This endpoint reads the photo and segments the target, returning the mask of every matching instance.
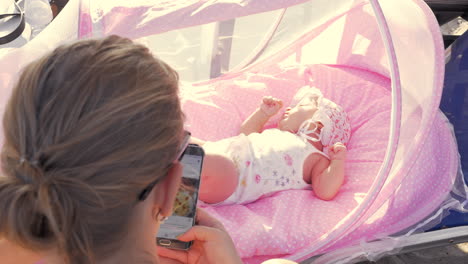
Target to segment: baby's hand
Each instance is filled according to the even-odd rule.
[[[263,96],[262,102],[260,106],[260,109],[269,117],[273,116],[282,108],[283,104],[282,100],[269,96],[265,96],[264,98]]]
[[[343,143],[339,142],[338,142],[331,146],[329,148],[329,155],[331,160],[345,160],[346,158],[347,151],[346,147]]]

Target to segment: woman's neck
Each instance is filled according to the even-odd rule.
[[[151,202],[152,196],[149,196],[146,201],[137,205],[134,210],[132,219],[130,221],[130,227],[128,231],[127,236],[122,243],[119,249],[117,250],[111,256],[96,262],[99,264],[125,264],[129,263],[140,264],[154,264],[159,263],[159,258],[157,254],[156,239],[156,235],[160,226],[153,218],[151,214],[152,210],[151,211],[152,204]]]
[[[96,263],[101,264],[124,264],[128,263],[143,264],[155,264],[159,263],[158,257],[155,253],[155,249],[153,252],[142,249],[136,249],[130,250],[119,250],[119,253],[114,254],[110,257]],[[156,246],[153,247],[156,248]]]
[[[155,245],[150,249],[145,249],[144,246],[137,248],[137,246],[123,245],[122,249],[116,250],[114,254],[104,259],[97,259],[96,262],[98,264],[125,264],[129,263],[142,264],[156,264],[160,262],[155,249],[156,247]],[[63,264],[64,260],[59,254],[55,252],[50,251],[43,255],[46,255],[42,262],[38,262],[41,264],[43,263],[52,264]]]
[[[100,262],[97,263],[102,264],[124,264],[128,263],[143,264],[155,264],[160,262],[157,254],[156,239],[156,235],[159,228],[159,223],[155,222],[151,214],[151,203],[147,203],[150,201],[146,201],[140,204],[135,207],[133,216],[130,223],[130,227],[127,236],[117,252],[111,256]],[[148,199],[152,199],[150,196]]]

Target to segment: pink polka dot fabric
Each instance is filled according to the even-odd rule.
[[[282,191],[247,205],[212,206],[204,205],[211,214],[221,220],[232,237],[245,263],[259,263],[272,257],[289,257],[298,261],[305,255],[319,254],[354,244],[375,239],[401,231],[419,222],[437,209],[447,196],[453,186],[458,166],[458,155],[456,146],[448,124],[442,113],[437,115],[426,140],[418,148],[422,150],[414,159],[398,160],[398,152],[393,166],[405,165],[388,176],[382,189],[363,217],[353,224],[352,231],[343,233],[337,240],[329,241],[331,233],[340,228],[351,226],[353,214],[365,198],[382,165],[389,135],[391,102],[390,79],[366,70],[336,65],[309,65],[288,67],[270,66],[262,70],[232,74],[204,83],[182,88],[183,108],[187,116],[187,125],[195,137],[207,140],[214,140],[237,135],[241,122],[257,107],[263,95],[272,95],[281,98],[287,106],[298,89],[305,85],[311,85],[321,90],[325,96],[341,105],[347,113],[351,124],[351,136],[348,147],[345,182],[336,198],[331,201],[323,201],[315,197],[313,191],[301,190]],[[280,116],[276,116],[268,123],[267,127],[274,127]],[[409,116],[408,122],[417,123],[419,116]],[[318,244],[325,244],[314,251],[309,250]]]
[[[351,211],[358,206],[368,190],[382,163],[389,134],[390,102],[389,79],[367,71],[339,66],[312,65],[305,67],[271,67],[260,72],[248,72],[232,77],[225,78],[193,87],[182,88],[183,107],[187,117],[187,124],[194,136],[207,140],[215,140],[236,135],[241,123],[258,105],[263,95],[271,95],[281,98],[287,106],[298,89],[305,85],[311,85],[321,90],[326,97],[340,104],[346,111],[350,120],[352,133],[348,146],[349,151],[346,166],[346,181],[337,197],[331,201],[323,201],[315,197],[312,191],[302,190],[290,190],[277,193],[273,197],[268,197],[247,205],[238,205],[214,207],[208,206],[208,211],[222,221],[235,242],[237,249],[246,262],[256,263],[259,256],[285,255],[294,253],[305,246],[322,239]],[[280,116],[276,116],[268,125],[274,127]]]

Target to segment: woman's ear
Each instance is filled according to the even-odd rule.
[[[172,215],[173,207],[176,195],[180,187],[181,182],[182,170],[183,167],[180,162],[177,162],[169,169],[168,174],[164,179],[164,180],[160,182],[158,188],[155,188],[152,190],[157,192],[154,197],[156,197],[154,201],[156,206],[160,207],[160,216],[168,216]]]

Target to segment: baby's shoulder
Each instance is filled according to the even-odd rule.
[[[266,136],[273,136],[284,137],[288,137],[297,136],[297,135],[288,131],[281,130],[278,128],[270,128],[263,130],[261,133],[261,135]]]
[[[322,163],[329,163],[329,159],[321,152],[316,152],[312,153],[308,156],[307,161],[311,161],[309,162],[315,165]]]
[[[313,176],[314,175],[322,173],[329,165],[329,159],[324,156],[320,153],[316,152],[315,153],[311,153],[306,159],[304,165],[304,169],[308,175],[312,178]]]

